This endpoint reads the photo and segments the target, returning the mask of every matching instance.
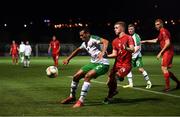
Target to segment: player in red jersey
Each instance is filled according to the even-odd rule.
[[[49,45],[48,52],[49,54],[51,52],[53,58],[54,64],[54,66],[58,67],[58,63],[60,48],[60,43],[56,38],[56,36],[54,36],[53,35],[52,40]]]
[[[13,40],[11,45],[10,46],[10,54],[12,57],[12,64],[18,64],[18,50],[19,52],[18,44],[15,44],[17,43]]]
[[[169,78],[170,78],[176,82],[177,84],[176,89],[179,89],[180,87],[180,82],[175,76],[169,69],[172,67],[172,63],[174,54],[174,48],[171,42],[171,37],[170,32],[166,29],[164,27],[163,21],[161,19],[157,19],[155,22],[155,26],[156,28],[159,32],[159,34],[157,38],[150,40],[145,40],[140,42],[143,43],[157,43],[159,41],[161,49],[162,50],[158,53],[157,57],[158,61],[159,59],[162,55],[161,69],[163,73],[165,81],[165,87],[164,91],[166,92],[170,90],[170,82]]]
[[[111,70],[109,75],[107,84],[109,89],[108,96],[105,98],[104,103],[108,104],[111,101],[112,97],[118,93],[117,90],[117,78],[119,81],[123,81],[125,76],[130,72],[132,67],[131,66],[132,54],[134,51],[134,42],[131,36],[127,35],[125,32],[125,22],[120,21],[115,23],[114,28],[115,33],[118,37],[113,40],[112,45],[113,49],[111,54],[107,55],[109,57],[115,57],[115,62],[113,68]]]

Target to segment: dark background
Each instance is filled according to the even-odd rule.
[[[68,28],[59,28],[55,29],[53,25],[60,24],[67,24],[82,23],[87,24],[93,34],[101,36],[108,39],[108,40],[112,41],[115,36],[113,30],[113,24],[117,21],[121,20],[126,22],[127,24],[132,23],[137,23],[137,32],[141,35],[142,39],[147,39],[156,37],[158,32],[154,28],[154,22],[156,18],[162,18],[163,20],[168,22],[165,26],[169,29],[171,33],[173,38],[173,42],[179,42],[180,36],[180,4],[179,0],[111,0],[107,1],[99,0],[70,0],[63,0],[55,1],[51,0],[41,1],[26,0],[22,1],[1,1],[0,8],[0,43],[10,43],[13,39],[19,42],[22,40],[28,40],[32,43],[47,43],[51,40],[51,36],[55,34],[62,43],[80,43],[78,32],[80,27]],[[176,23],[172,25],[172,19]],[[25,24],[28,27],[24,27]],[[45,21],[48,20],[48,22]]]

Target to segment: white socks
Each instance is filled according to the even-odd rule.
[[[149,79],[149,77],[146,71],[145,71],[141,74],[143,75],[145,80],[148,81]]]
[[[127,76],[129,84],[129,85],[133,86],[132,73],[131,71],[130,71]]]
[[[79,100],[82,102],[84,102],[85,96],[86,98],[87,93],[90,88],[90,82],[86,82],[86,80],[83,84],[81,91],[81,92]]]
[[[77,86],[78,88],[78,83],[80,82],[76,82],[72,81],[71,84],[71,88],[70,92],[71,90],[70,97],[75,97]]]

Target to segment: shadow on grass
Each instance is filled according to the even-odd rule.
[[[148,102],[149,101],[153,103],[155,103],[161,100],[162,99],[156,98],[143,98],[129,99],[116,98],[112,98],[114,99],[110,102],[112,103],[106,104],[104,104],[103,101],[103,99],[101,102],[97,101],[99,102],[95,101],[91,102],[89,101],[85,104],[88,106],[97,106],[100,105],[98,106],[102,105],[108,105],[117,104],[121,104],[130,105],[139,103],[144,102]]]

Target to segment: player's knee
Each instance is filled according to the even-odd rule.
[[[80,80],[80,76],[82,75],[78,74],[75,74],[73,77],[73,81],[78,82]]]
[[[144,72],[144,69],[143,68],[139,68],[139,72],[142,73]]]
[[[163,73],[169,72],[168,71],[167,67],[162,66],[161,69]]]
[[[123,81],[124,81],[124,77],[122,77],[118,74],[115,75],[116,80]]]
[[[90,75],[92,74],[87,73],[84,78],[84,82],[85,81],[89,82],[92,76]]]

